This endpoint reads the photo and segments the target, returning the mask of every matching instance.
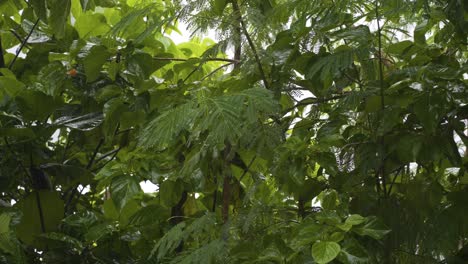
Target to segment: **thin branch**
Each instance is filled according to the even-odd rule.
[[[38,24],[40,20],[39,17],[34,24],[26,37],[23,41],[20,46],[17,50],[15,56],[11,62],[10,63],[8,67],[8,69],[11,69],[13,65],[16,61],[23,48],[26,44],[28,40],[32,34]]]
[[[231,62],[223,65],[222,65],[219,67],[212,71],[201,79],[201,81],[202,81],[211,76],[220,70],[230,65],[235,64]]]
[[[113,150],[106,153],[95,161],[95,163],[97,163],[106,158],[109,156],[114,154],[120,150],[120,146],[119,148]]]
[[[104,142],[104,139],[101,138],[97,146],[96,147],[94,152],[86,167],[86,169],[88,169],[89,170],[92,166],[96,157],[97,154],[100,148]]]
[[[36,200],[36,202],[38,209],[40,221],[41,229],[42,233],[45,233],[46,231],[44,217],[41,202],[39,192],[37,189],[35,192]]]
[[[247,30],[246,24],[245,23],[242,17],[239,6],[238,5],[237,0],[231,0],[234,11],[239,13],[238,18],[238,19],[242,27],[243,32],[252,51],[254,55],[254,57],[258,66],[259,71],[264,84],[266,89],[270,90],[270,86],[268,82],[262,65],[255,46]]]
[[[24,41],[21,36],[12,29],[8,30],[15,36],[20,43],[22,43]]]
[[[186,77],[182,82],[183,83],[184,83],[196,72],[202,67],[202,64],[200,64],[192,70]]]
[[[110,160],[106,161],[103,165],[96,168],[91,171],[93,172],[97,171],[99,170],[106,166],[107,164],[114,160],[118,153],[122,148],[123,147],[118,147],[120,148],[116,149],[113,155]]]

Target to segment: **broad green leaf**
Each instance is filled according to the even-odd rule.
[[[313,244],[312,249],[312,255],[315,261],[320,264],[324,263],[328,263],[330,262],[337,257],[341,250],[341,249],[340,245],[335,242],[329,242],[321,241]]]
[[[39,235],[45,232],[52,232],[57,231],[64,214],[64,203],[58,192],[48,191],[40,190],[42,191],[35,191],[29,194],[15,205],[22,213],[21,221],[16,228],[16,233],[19,238],[28,244],[43,248],[45,245],[38,240],[38,235]],[[41,220],[42,217],[43,223]]]
[[[345,221],[345,223],[348,223],[354,226],[363,223],[365,220],[365,218],[357,214],[351,214]]]
[[[97,13],[95,14],[86,14],[79,16],[76,20],[75,24],[75,28],[78,32],[79,36],[83,39],[95,36],[105,35],[110,30],[110,26],[107,24],[106,19],[102,14]]]
[[[49,15],[49,24],[53,30],[56,37],[60,39],[65,36],[65,30],[68,23],[68,17],[70,13],[71,7],[71,0],[48,0],[47,5],[49,9],[50,14]]]
[[[55,96],[61,93],[66,80],[67,80],[66,69],[60,62],[53,62],[42,68],[38,75],[39,80],[43,84],[42,91],[46,94],[51,96]]]
[[[46,0],[31,0],[29,3],[31,4],[37,16],[43,21],[47,21],[47,13],[46,4]]]
[[[100,75],[100,72],[102,67],[107,60],[111,55],[108,50],[104,46],[96,45],[91,48],[88,54],[85,58],[83,62],[84,64],[84,68],[87,79],[88,82],[92,82],[96,80]]]
[[[122,210],[127,203],[137,194],[141,191],[140,187],[138,183],[134,177],[126,175],[120,175],[122,176],[115,177],[112,181],[110,187],[110,191],[114,202],[118,209]]]

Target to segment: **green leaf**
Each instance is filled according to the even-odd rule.
[[[56,99],[43,93],[38,91],[28,90],[24,90],[15,98],[18,108],[18,109],[22,114],[24,118],[32,121],[37,120],[43,121],[43,120],[51,115],[54,111],[61,103],[58,98]]]
[[[322,207],[327,210],[332,210],[336,208],[336,207],[339,203],[338,197],[338,193],[334,190],[325,190],[318,196],[321,202]]]
[[[353,225],[353,226],[358,225],[364,222],[365,220],[365,218],[357,214],[352,214],[345,220],[345,224],[346,223]]]
[[[83,62],[84,64],[85,73],[87,78],[87,82],[92,82],[96,80],[100,75],[100,71],[102,67],[107,60],[111,55],[104,46],[96,45],[91,48],[88,54],[85,58]]]
[[[134,177],[125,175],[120,176],[116,177],[112,180],[110,188],[111,195],[114,202],[118,209],[122,210],[127,203],[137,194],[141,191],[140,187],[138,183]]]
[[[228,1],[226,0],[214,0],[213,7],[213,8],[217,15],[222,15],[224,10],[227,5]]]
[[[43,85],[41,90],[46,94],[51,96],[55,96],[61,93],[66,80],[67,80],[66,69],[61,62],[56,61],[49,64],[41,69],[38,75],[38,78]]]
[[[43,21],[47,21],[47,13],[46,4],[46,0],[31,0],[29,3],[31,4],[37,16]]]
[[[63,38],[65,34],[65,30],[68,23],[68,17],[70,13],[71,7],[71,0],[48,0],[47,3],[50,12],[49,17],[49,24],[53,30],[55,36],[59,39]]]
[[[22,212],[21,222],[17,225],[16,230],[17,235],[21,240],[30,245],[33,245],[39,248],[43,248],[45,245],[39,241],[37,236],[44,232],[50,232],[57,231],[64,214],[64,203],[58,192],[48,191],[40,190],[42,191],[34,191],[14,205]],[[41,219],[43,219],[43,223],[41,223]]]
[[[26,87],[23,83],[19,81],[13,75],[11,76],[0,76],[0,88],[1,86],[0,92],[4,92],[10,97],[14,97],[21,91]]]
[[[90,37],[103,35],[107,33],[110,29],[110,27],[107,23],[106,19],[103,14],[96,13],[98,14],[86,14],[79,16],[76,20],[75,24],[75,28],[78,32],[79,36],[84,39]]]
[[[320,264],[324,263],[328,263],[330,262],[337,257],[341,250],[341,249],[340,245],[335,242],[324,242],[320,241],[322,242],[317,242],[313,244],[312,249],[312,255],[315,261]]]

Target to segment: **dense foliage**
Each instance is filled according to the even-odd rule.
[[[460,0],[387,0],[383,1],[315,0],[3,0],[0,7],[0,263],[416,263],[468,263],[468,229],[467,90],[467,3]],[[193,33],[190,41],[177,44],[169,37],[182,21]],[[139,184],[145,180],[158,186],[154,193],[144,193]],[[217,42],[202,36],[215,30]]]

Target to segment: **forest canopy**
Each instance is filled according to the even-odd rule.
[[[0,263],[357,263],[468,263],[468,147],[467,62],[468,4],[461,0],[189,0],[0,0]],[[186,32],[185,42],[175,41],[174,36]],[[142,191],[144,183],[156,187],[150,192]]]

